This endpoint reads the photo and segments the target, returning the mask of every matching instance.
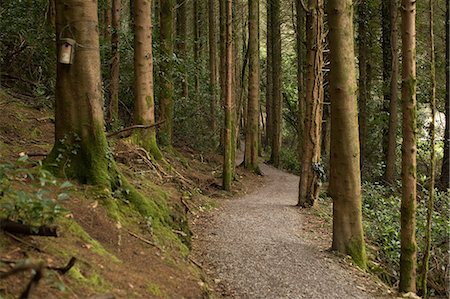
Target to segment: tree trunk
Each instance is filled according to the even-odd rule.
[[[368,63],[369,39],[368,24],[369,20],[368,13],[368,5],[367,0],[362,0],[358,6],[358,49],[359,55],[358,59],[359,63],[359,81],[358,92],[359,106],[358,104],[359,112],[358,114],[359,118],[359,130],[360,150],[361,166],[363,166],[364,159],[366,158],[367,121],[367,99],[369,90],[368,89]]]
[[[174,0],[165,0],[160,2],[160,44],[162,59],[160,63],[159,80],[160,86],[159,90],[160,112],[160,119],[165,122],[161,126],[159,132],[159,138],[161,146],[172,146],[173,142],[173,129],[174,107],[174,101],[173,97],[174,93],[173,76],[173,63],[174,41],[174,12],[175,4]]]
[[[104,17],[104,23],[105,21],[104,28],[104,37],[106,40],[110,40],[111,39],[112,27],[111,29],[112,21],[112,16],[111,1],[115,1],[113,0],[106,0],[105,6]]]
[[[177,36],[176,45],[178,55],[183,62],[187,65],[187,49],[186,45],[187,37],[187,0],[177,0],[177,7],[176,28],[176,32]],[[180,82],[182,92],[181,95],[183,99],[187,99],[189,94],[188,87],[188,76],[186,70],[184,70],[181,75]]]
[[[429,197],[427,203],[426,234],[425,232],[425,247],[423,255],[422,266],[421,285],[420,283],[423,298],[428,298],[427,285],[427,280],[429,268],[429,261],[431,248],[432,218],[434,208],[435,192],[436,160],[435,147],[436,129],[435,131],[436,103],[436,70],[435,55],[434,24],[434,0],[429,0],[429,31],[430,53],[430,65],[431,91],[430,106],[431,110],[430,139],[431,146],[430,161],[430,176]]]
[[[151,0],[134,0],[134,25],[134,74],[135,78],[134,83],[134,125],[155,125],[153,74],[152,36]],[[156,133],[155,126],[144,130],[134,131],[132,141],[141,146],[151,153],[156,159],[160,159],[162,156],[159,150],[156,140]]]
[[[247,117],[245,135],[245,150],[244,165],[248,170],[259,172],[258,161],[258,150],[259,128],[259,104],[260,92],[259,88],[260,80],[259,37],[259,0],[249,0],[248,4],[249,22],[248,52],[249,68],[248,91],[247,113]]]
[[[333,200],[333,239],[332,248],[337,251],[351,256],[357,265],[366,269],[366,257],[362,223],[361,200],[360,156],[357,109],[355,61],[353,35],[353,7],[352,0],[330,0],[328,3],[329,15],[330,68],[331,120],[330,185],[329,193]]]
[[[223,186],[224,190],[229,191],[231,190],[231,185],[233,177],[233,172],[234,166],[233,153],[235,149],[233,145],[233,104],[233,64],[232,21],[232,10],[233,4],[232,0],[220,0],[226,3],[225,12],[226,18],[225,27],[226,31],[225,40],[226,44],[225,47],[226,55],[225,68],[226,66],[225,75],[225,106],[224,104],[225,114],[224,152],[223,173]]]
[[[272,54],[272,71],[273,75],[272,96],[272,109],[273,113],[272,118],[272,145],[271,162],[276,167],[280,167],[280,153],[282,142],[282,106],[281,83],[281,34],[280,21],[281,23],[280,14],[280,0],[272,0],[271,17],[271,21]]]
[[[199,45],[200,47],[199,24],[200,20],[199,19],[199,10],[198,5],[199,7],[198,1],[200,0],[193,0],[193,34],[194,32],[193,45],[194,67],[195,71],[194,80],[194,88],[195,96],[196,100],[199,100],[200,92],[199,87],[200,89],[199,76],[199,64],[200,50]]]
[[[213,132],[216,130],[216,118],[215,114],[217,103],[217,89],[216,66],[216,54],[217,50],[216,38],[215,5],[215,0],[208,0],[209,32],[209,60],[210,82],[210,94],[211,98],[210,105],[210,125]]]
[[[447,190],[450,186],[450,156],[449,158],[450,152],[450,73],[449,69],[450,53],[450,29],[449,31],[450,24],[450,20],[449,3],[447,0],[446,9],[446,38],[445,36],[446,44],[446,86],[445,117],[446,121],[444,139],[444,155],[442,165],[440,180],[440,186],[441,190]]]
[[[296,44],[297,66],[297,80],[298,102],[298,143],[299,161],[303,160],[302,159],[302,150],[304,135],[304,120],[306,107],[305,98],[305,84],[304,80],[305,58],[306,57],[304,44],[305,42],[305,34],[306,30],[305,17],[305,11],[302,6],[302,0],[295,0],[296,18]]]
[[[319,194],[321,182],[320,173],[321,141],[321,137],[323,102],[323,75],[322,71],[323,65],[323,21],[324,9],[322,0],[309,0],[309,10],[306,21],[307,27],[306,33],[307,65],[306,75],[307,79],[306,86],[306,108],[304,122],[304,136],[302,148],[302,154],[298,201],[298,205],[302,207],[309,207],[313,206]]]
[[[57,72],[55,98],[55,144],[46,161],[46,165],[58,175],[76,179],[83,183],[103,185],[110,188],[109,165],[112,159],[109,150],[104,130],[103,105],[100,70],[100,60],[97,7],[97,1],[85,1],[68,0],[64,1],[56,1],[56,37],[75,39],[79,47],[75,46],[75,56],[72,64],[57,63]],[[67,36],[68,29],[69,25],[71,34]],[[58,52],[58,62],[60,57]]]
[[[383,9],[389,11],[386,14],[390,20],[385,22],[389,24],[389,28],[383,28],[383,55],[384,59],[383,76],[385,82],[389,82],[389,88],[385,87],[384,102],[389,104],[389,118],[387,139],[386,158],[385,181],[389,184],[393,184],[395,177],[396,147],[397,145],[397,124],[398,120],[397,111],[397,88],[398,66],[398,59],[397,50],[398,46],[397,13],[397,0],[392,0],[388,1],[383,1],[383,5],[389,7]]]
[[[273,89],[272,56],[272,16],[272,9],[271,0],[267,0],[266,9],[267,13],[266,20],[267,24],[266,31],[266,90],[266,104],[265,108],[266,112],[266,122],[265,143],[265,147],[272,146],[272,141],[273,129],[272,131],[273,123]]]
[[[416,118],[416,55],[416,44],[415,40],[416,32],[415,20],[416,14],[416,0],[402,0],[402,7],[401,11],[402,19],[401,29],[402,43],[402,109],[403,113],[402,126],[403,139],[402,146],[402,190],[401,213],[401,245],[400,268],[400,279],[399,288],[400,292],[416,292],[416,255],[417,249],[415,232],[416,228]]]
[[[120,27],[121,0],[112,0],[112,26],[111,49],[111,73],[110,94],[109,117],[109,121],[112,128],[117,128],[119,123],[119,110],[118,106],[119,102],[119,79],[120,57],[119,47]]]

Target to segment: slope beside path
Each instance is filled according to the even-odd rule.
[[[370,279],[368,275],[343,263],[331,253],[320,249],[315,239],[314,232],[302,230],[305,225],[305,213],[295,207],[297,195],[298,177],[281,171],[266,165],[261,165],[261,169],[264,174],[263,185],[249,194],[228,200],[204,221],[196,226],[197,237],[194,242],[196,257],[203,263],[206,270],[213,277],[220,296],[230,298],[359,298],[364,299],[386,297],[386,289]]]

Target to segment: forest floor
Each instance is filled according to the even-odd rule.
[[[197,259],[202,262],[206,271],[216,284],[216,292],[219,297],[235,298],[388,298],[393,296],[393,292],[371,275],[355,268],[348,258],[339,257],[329,251],[331,239],[331,224],[320,218],[314,210],[304,210],[296,208],[298,177],[261,163],[261,169],[264,175],[250,193],[229,199],[206,218],[195,221],[194,230],[196,237],[194,241],[194,251]]]

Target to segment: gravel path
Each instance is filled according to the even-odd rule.
[[[257,190],[242,197],[229,200],[218,210],[208,217],[197,234],[197,241],[194,241],[197,258],[204,264],[207,271],[213,278],[222,297],[243,298],[378,298],[375,294],[380,294],[375,283],[364,274],[343,265],[330,253],[321,251],[312,241],[311,236],[302,236],[303,215],[294,205],[296,204],[298,177],[281,171],[266,165],[261,165],[261,169],[265,176],[263,185]]]

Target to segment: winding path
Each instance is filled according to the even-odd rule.
[[[343,265],[330,253],[321,251],[311,240],[311,236],[304,236],[301,228],[305,221],[303,213],[296,207],[298,177],[281,171],[266,165],[261,165],[261,169],[265,176],[263,186],[253,192],[242,197],[227,200],[221,208],[214,212],[202,224],[202,228],[197,232],[197,239],[194,243],[197,257],[204,264],[207,271],[214,278],[220,296],[230,298],[359,298],[363,299],[384,297],[375,282],[359,271]]]

